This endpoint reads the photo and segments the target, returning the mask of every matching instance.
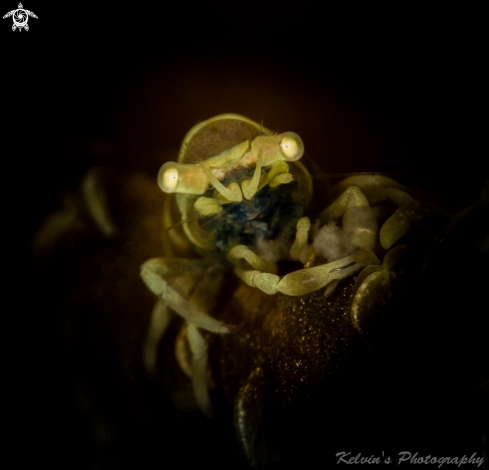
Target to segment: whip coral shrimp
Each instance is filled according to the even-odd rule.
[[[267,330],[270,334],[260,341],[273,350],[273,338],[282,345],[280,304],[290,313],[290,306],[305,302],[312,308],[332,294],[343,279],[348,280],[350,300],[348,304],[349,331],[364,335],[376,310],[392,296],[391,284],[396,277],[395,267],[410,253],[416,230],[439,215],[438,208],[414,198],[400,183],[382,176],[358,176],[346,179],[333,190],[334,199],[320,211],[313,211],[313,179],[302,161],[304,145],[300,137],[292,132],[275,134],[252,120],[235,114],[223,114],[198,124],[191,129],[184,139],[177,162],[164,163],[158,175],[158,184],[167,195],[163,217],[166,234],[164,242],[165,257],[151,259],[142,265],[141,276],[147,286],[157,297],[145,349],[145,361],[148,369],[154,370],[158,342],[169,323],[171,311],[185,319],[175,347],[178,363],[191,380],[196,401],[204,414],[211,418],[213,409],[210,391],[213,385],[213,372],[209,364],[209,347],[222,337],[221,355],[225,350],[228,357],[220,368],[229,369],[231,363],[243,376],[236,378],[234,412],[235,429],[244,454],[253,466],[261,459],[255,448],[262,408],[261,397],[265,396],[267,370],[272,362],[280,363],[281,359],[272,353],[264,355],[251,348],[256,357],[246,367],[231,360],[233,341],[243,341],[243,333],[250,342],[254,333],[257,341]],[[237,291],[245,304],[243,308],[254,312],[247,320],[246,313],[233,317],[228,307],[220,311],[219,294],[230,273],[234,273],[240,285]],[[247,325],[247,321],[260,322],[260,333]],[[259,316],[260,306],[255,303],[260,302],[266,310]]]

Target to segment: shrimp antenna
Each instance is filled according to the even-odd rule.
[[[304,153],[303,158],[307,163],[311,179],[338,178],[346,178],[354,176],[377,176],[375,175],[397,178],[403,177],[406,178],[420,178],[421,175],[412,173],[400,172],[384,172],[380,171],[356,172],[347,172],[329,173],[323,170],[313,158],[308,153]]]
[[[168,227],[164,230],[169,231],[175,229],[180,226],[184,225],[184,224],[197,219],[201,216],[197,213],[191,217],[188,217],[177,222],[176,222],[169,227]]]

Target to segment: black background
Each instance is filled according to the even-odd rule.
[[[34,457],[47,445],[66,444],[60,437],[66,428],[63,378],[54,359],[57,333],[51,330],[50,310],[29,297],[30,286],[37,281],[27,271],[28,249],[33,232],[55,206],[62,191],[75,185],[83,171],[95,162],[155,174],[169,150],[177,150],[186,131],[197,122],[223,112],[236,112],[250,117],[277,131],[293,130],[302,136],[308,153],[318,160],[326,173],[373,171],[414,174],[460,209],[475,201],[487,176],[487,145],[482,142],[486,109],[483,99],[486,50],[483,46],[482,11],[427,7],[406,3],[385,7],[346,5],[344,9],[308,2],[200,2],[196,4],[152,4],[148,2],[109,6],[64,3],[55,6],[33,1],[23,5],[39,17],[29,20],[30,31],[11,31],[11,19],[1,20],[2,89],[3,231],[5,238],[5,269],[13,283],[5,298],[4,316],[14,324],[2,329],[7,338],[5,355],[8,386],[15,399],[5,406],[16,415],[12,429],[17,455]],[[17,6],[13,3],[2,2],[2,15]]]
[[[482,171],[485,159],[480,145],[484,110],[482,88],[484,80],[483,35],[477,10],[351,7],[343,9],[306,2],[296,5],[270,1],[259,7],[246,2],[214,2],[163,7],[149,4],[110,8],[106,6],[47,6],[34,2],[29,8],[40,17],[29,21],[30,31],[11,31],[11,19],[2,20],[3,91],[4,143],[14,156],[10,163],[20,163],[24,169],[23,192],[28,200],[40,199],[53,186],[67,184],[75,163],[79,140],[106,137],[132,139],[131,161],[123,163],[153,169],[159,167],[155,146],[178,147],[183,134],[196,122],[219,112],[247,113],[273,130],[293,129],[305,137],[306,151],[322,162],[325,172],[377,171],[427,175],[463,206],[476,198],[485,176]],[[99,159],[103,149],[90,149]]]

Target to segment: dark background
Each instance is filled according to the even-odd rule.
[[[31,203],[59,185],[69,185],[88,154],[97,161],[111,158],[116,144],[119,155],[111,164],[155,170],[161,165],[161,148],[178,148],[183,135],[194,123],[222,112],[243,113],[277,131],[292,129],[304,137],[307,152],[320,161],[325,172],[372,171],[425,175],[462,206],[475,199],[483,181],[484,154],[481,148],[484,73],[483,36],[476,10],[395,8],[389,9],[316,7],[312,2],[291,3],[268,2],[259,7],[246,2],[202,2],[196,5],[157,7],[149,3],[130,7],[74,6],[47,7],[34,1],[29,7],[40,19],[29,19],[30,31],[11,31],[11,18],[2,21],[4,143],[14,157],[9,163],[23,167],[23,192]]]
[[[30,31],[12,32],[10,18],[1,22],[2,92],[2,132],[4,227],[6,254],[5,269],[14,282],[6,297],[14,299],[5,317],[14,324],[4,329],[6,370],[13,399],[6,408],[15,415],[12,433],[18,457],[51,458],[46,448],[58,447],[69,451],[77,431],[76,418],[71,418],[67,384],[57,354],[60,337],[48,306],[39,303],[28,295],[36,281],[27,268],[31,234],[57,205],[61,193],[75,186],[84,170],[94,164],[104,164],[125,171],[140,171],[155,175],[163,160],[173,158],[186,131],[197,122],[223,112],[235,112],[259,121],[275,131],[296,131],[305,141],[306,152],[319,162],[325,173],[376,171],[412,175],[460,209],[475,201],[487,176],[487,145],[482,143],[485,108],[483,102],[484,64],[483,31],[479,24],[480,11],[423,8],[408,3],[385,9],[350,5],[343,10],[309,2],[286,3],[220,2],[158,6],[148,3],[108,6],[65,3],[55,6],[33,1],[23,4],[40,18],[29,20]],[[2,2],[3,15],[17,4]]]

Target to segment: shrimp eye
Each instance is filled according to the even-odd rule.
[[[295,161],[301,158],[304,152],[304,147],[301,138],[296,134],[292,132],[288,132],[283,134],[280,144],[281,150],[285,156],[287,161]]]
[[[178,169],[174,166],[173,162],[168,162],[161,167],[158,176],[158,185],[163,191],[167,193],[171,193],[175,191],[178,186],[179,180],[179,173]]]

